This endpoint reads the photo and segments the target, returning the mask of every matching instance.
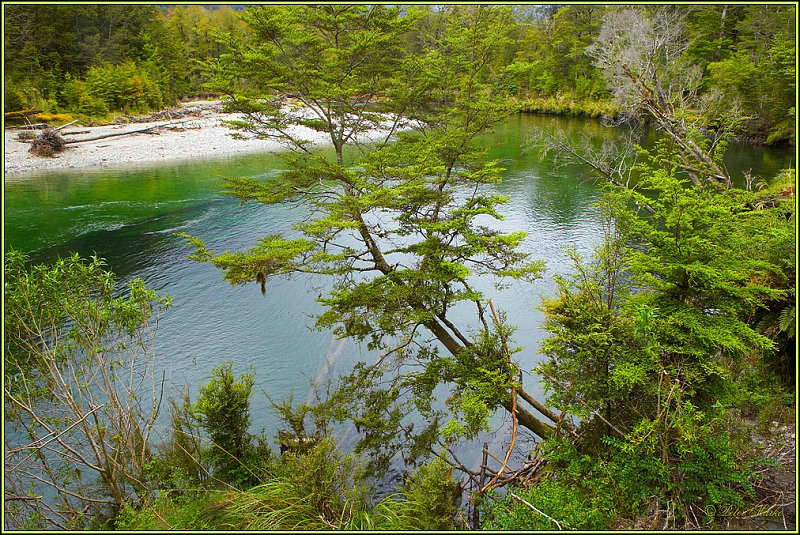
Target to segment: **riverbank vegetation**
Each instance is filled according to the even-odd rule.
[[[752,433],[768,434],[773,424],[793,424],[795,381],[795,171],[787,169],[765,187],[728,173],[721,161],[729,139],[744,134],[775,142],[794,142],[794,61],[793,6],[526,7],[496,6],[251,6],[239,15],[227,10],[143,8],[106,41],[124,52],[95,64],[87,60],[69,74],[76,98],[68,105],[59,82],[17,91],[19,108],[43,104],[62,113],[95,101],[100,112],[144,110],[202,88],[226,95],[228,110],[240,113],[233,130],[279,139],[292,148],[285,172],[271,179],[227,179],[227,192],[245,202],[269,205],[304,202],[314,214],[286,235],[266,235],[245,252],[213,252],[200,236],[182,236],[194,246],[194,260],[213,263],[230,284],[254,283],[268,300],[271,280],[297,273],[321,274],[335,280],[316,325],[365,344],[372,352],[313,404],[272,401],[283,422],[275,452],[268,436],[250,431],[252,371],[236,377],[230,363],[217,368],[207,385],[166,400],[170,424],[159,440],[149,437],[162,400],[121,389],[147,378],[158,393],[158,376],[132,366],[132,355],[146,352],[150,321],[167,301],[134,281],[125,297],[109,296],[113,280],[96,261],[29,267],[14,253],[5,262],[6,419],[28,439],[6,460],[7,518],[12,527],[114,527],[118,529],[512,529],[703,528],[721,526],[722,510],[745,511],[760,504],[775,512],[783,505],[763,474],[781,468],[755,447]],[[630,125],[651,123],[663,136],[651,151],[630,142],[598,151],[561,137],[539,137],[537,148],[556,150],[602,187],[603,240],[588,259],[571,252],[573,272],[556,278],[558,294],[541,302],[547,332],[536,371],[547,387],[548,399],[537,399],[523,386],[511,326],[474,280],[536,284],[546,267],[518,249],[524,235],[492,228],[508,199],[492,193],[503,172],[474,141],[509,115],[523,108],[601,116]],[[479,471],[463,464],[455,452],[487,432],[495,414],[506,413],[512,428],[507,450],[485,451]],[[153,23],[198,62],[177,86],[166,77],[144,82],[166,60],[169,41],[152,41]],[[8,76],[19,76],[25,61],[30,72],[58,81],[43,49],[29,48]],[[335,156],[327,157],[291,132],[298,123],[329,135]],[[16,6],[12,43],[22,47],[22,31],[46,6]],[[211,41],[176,22],[190,16],[221,19]],[[398,465],[405,475],[389,497],[377,498],[371,487]],[[352,451],[342,452],[331,437],[339,425],[353,425],[361,438]],[[377,125],[398,134],[363,146],[359,136]],[[73,14],[116,27],[85,5]],[[79,471],[52,465],[55,454],[78,463]],[[730,84],[732,68],[759,82]],[[515,468],[511,452],[522,450],[528,459]],[[141,94],[123,85],[137,79]]]
[[[6,50],[4,111],[14,117],[25,111],[33,122],[68,122],[73,119],[104,121],[115,115],[152,112],[183,99],[210,94],[208,65],[229,51],[223,35],[235,35],[247,40],[257,40],[261,37],[241,18],[238,6],[79,6],[9,5],[4,9]],[[697,80],[699,92],[715,104],[711,114],[739,106],[745,119],[741,134],[765,143],[788,143],[794,141],[795,41],[794,9],[788,5],[689,5],[682,9],[684,45],[680,68],[690,69]],[[597,5],[517,6],[510,15],[510,37],[486,66],[501,77],[505,91],[521,109],[531,112],[615,117],[619,112],[598,68],[586,51],[597,37],[609,7]],[[400,46],[405,54],[416,54],[422,33],[441,31],[446,23],[446,10],[423,7],[424,16]]]

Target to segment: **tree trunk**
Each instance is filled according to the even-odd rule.
[[[359,210],[354,210],[350,216],[359,223],[358,231],[372,258],[375,268],[386,276],[391,278],[395,284],[405,285],[405,282],[396,277],[393,267],[388,264],[379,246],[372,236]],[[441,324],[435,317],[423,324],[438,339],[451,354],[455,355],[464,350],[467,344],[463,344]],[[546,438],[552,435],[555,430],[552,426],[540,420],[524,409],[517,407],[516,412],[519,424],[531,431],[541,438]],[[520,391],[521,397],[554,422],[561,423],[560,419],[557,415],[524,391]],[[416,310],[427,310],[425,305],[412,299],[409,305]],[[336,144],[336,155],[338,164],[343,166],[343,156],[341,148]],[[343,187],[346,195],[355,196],[355,192],[350,184],[344,183]],[[510,397],[502,401],[501,404],[507,411],[512,412],[512,405]]]
[[[546,439],[552,436],[555,431],[554,427],[538,419],[526,410],[517,406],[516,409],[516,415],[518,423],[532,432],[541,438]],[[510,397],[511,396],[502,400],[501,405],[510,413],[512,409],[512,405]]]

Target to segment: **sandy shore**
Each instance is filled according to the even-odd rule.
[[[32,172],[42,172],[56,170],[97,168],[229,156],[240,154],[285,150],[285,145],[275,140],[262,140],[254,139],[238,140],[231,137],[232,130],[221,121],[237,118],[235,114],[222,114],[210,108],[201,112],[200,116],[176,120],[93,127],[85,127],[75,124],[63,130],[64,138],[68,140],[86,139],[112,133],[140,130],[151,126],[162,125],[152,133],[140,133],[69,145],[65,151],[52,158],[37,157],[28,152],[30,145],[16,140],[21,130],[8,128],[4,133],[4,169],[7,177],[20,177]],[[291,132],[316,144],[329,144],[329,136],[303,127],[295,127]],[[75,131],[86,132],[72,135]],[[374,137],[380,132],[373,132]]]

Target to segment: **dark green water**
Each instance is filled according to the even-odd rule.
[[[220,363],[233,359],[236,373],[252,367],[257,375],[253,411],[255,428],[265,427],[272,436],[277,421],[260,393],[261,388],[276,398],[292,392],[298,402],[307,399],[310,382],[330,369],[333,374],[346,371],[355,361],[370,358],[366,350],[348,342],[335,341],[330,333],[311,330],[310,316],[321,311],[315,300],[328,284],[318,276],[270,280],[266,298],[255,284],[231,288],[213,266],[187,260],[191,248],[171,233],[181,230],[205,239],[211,250],[238,250],[252,245],[259,236],[286,231],[306,214],[304,207],[241,205],[236,199],[221,194],[218,187],[222,176],[273,176],[284,167],[280,155],[268,154],[144,167],[35,174],[6,179],[4,203],[5,250],[12,247],[28,252],[34,260],[43,261],[72,250],[103,257],[122,280],[141,275],[151,286],[173,297],[173,307],[158,326],[157,351],[173,390],[186,385],[194,394]],[[525,348],[518,358],[529,371],[537,359],[537,346],[545,334],[539,328],[543,317],[536,309],[543,295],[553,295],[552,274],[570,271],[563,247],[572,245],[587,255],[598,240],[597,188],[583,177],[579,169],[554,166],[553,161],[525,148],[525,138],[533,129],[565,130],[571,135],[617,136],[616,132],[591,121],[522,115],[510,119],[486,139],[492,158],[500,159],[507,172],[496,190],[512,199],[504,208],[506,219],[497,225],[505,230],[522,230],[530,233],[523,248],[548,264],[545,279],[533,285],[516,284],[503,291],[496,291],[489,281],[475,281],[518,328],[514,341]],[[728,167],[734,175],[752,167],[754,173],[768,178],[781,168],[795,165],[793,155],[785,151],[736,144],[729,151]],[[528,374],[527,387],[538,393],[536,379]],[[456,313],[462,325],[469,325],[470,315]]]

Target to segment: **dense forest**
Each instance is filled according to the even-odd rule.
[[[223,97],[233,130],[287,143],[286,171],[271,179],[226,179],[225,192],[248,204],[308,203],[314,216],[295,226],[291,234],[265,236],[246,251],[214,252],[197,236],[182,235],[196,261],[213,264],[231,285],[254,283],[268,300],[271,279],[311,273],[334,280],[315,325],[361,343],[379,358],[361,363],[331,384],[317,403],[271,400],[285,425],[256,435],[251,428],[252,371],[238,376],[226,362],[196,391],[170,396],[153,364],[152,335],[171,302],[135,278],[122,290],[101,259],[69,256],[49,265],[31,265],[21,253],[7,251],[4,263],[4,385],[6,429],[25,439],[5,449],[5,527],[32,529],[491,529],[520,530],[738,527],[729,518],[775,516],[792,499],[766,480],[782,468],[767,447],[776,428],[795,425],[795,170],[789,168],[763,182],[730,175],[721,158],[733,137],[774,144],[795,144],[795,6],[750,4],[678,6],[504,6],[266,5],[261,6],[5,5],[5,118],[27,117],[53,123],[106,121],[115,115],[147,113],[199,95]],[[544,311],[546,332],[535,371],[546,386],[547,399],[537,399],[523,386],[511,326],[473,277],[534,284],[548,273],[519,248],[524,234],[493,229],[508,199],[492,192],[503,171],[475,141],[510,115],[521,112],[585,115],[631,132],[613,146],[542,134],[535,145],[586,171],[602,188],[603,239],[588,258],[571,249],[572,273],[555,277],[558,294],[530,305]],[[463,464],[455,451],[492,431],[498,414],[511,423],[510,439],[499,452],[484,447],[479,470]],[[334,150],[324,154],[294,133],[295,124],[327,134]],[[332,431],[343,424],[355,427],[360,438],[352,451],[341,451]],[[404,472],[388,496],[379,497],[374,488],[399,464]],[[661,133],[653,149],[636,145],[643,124]],[[392,134],[364,147],[358,136],[379,127]],[[469,313],[476,328],[456,324],[455,309]],[[157,439],[156,420],[163,411],[170,425]]]
[[[231,6],[202,6],[92,5],[70,6],[14,5],[5,8],[5,78],[4,111],[39,110],[43,113],[102,119],[114,113],[142,112],[173,104],[179,99],[210,93],[208,64],[228,52],[223,35],[258,38]],[[677,67],[693,71],[693,87],[704,99],[709,122],[732,106],[739,107],[745,124],[743,133],[754,139],[774,143],[794,140],[795,64],[795,11],[788,5],[753,4],[749,5],[702,5],[687,7],[683,29],[686,44]],[[513,10],[508,39],[486,66],[502,76],[504,88],[525,109],[538,112],[583,114],[597,117],[618,113],[598,66],[586,50],[598,36],[607,7],[596,5],[518,6]],[[435,32],[444,28],[447,11],[428,6],[420,30]],[[411,35],[403,45],[405,53],[415,53],[419,46]]]

